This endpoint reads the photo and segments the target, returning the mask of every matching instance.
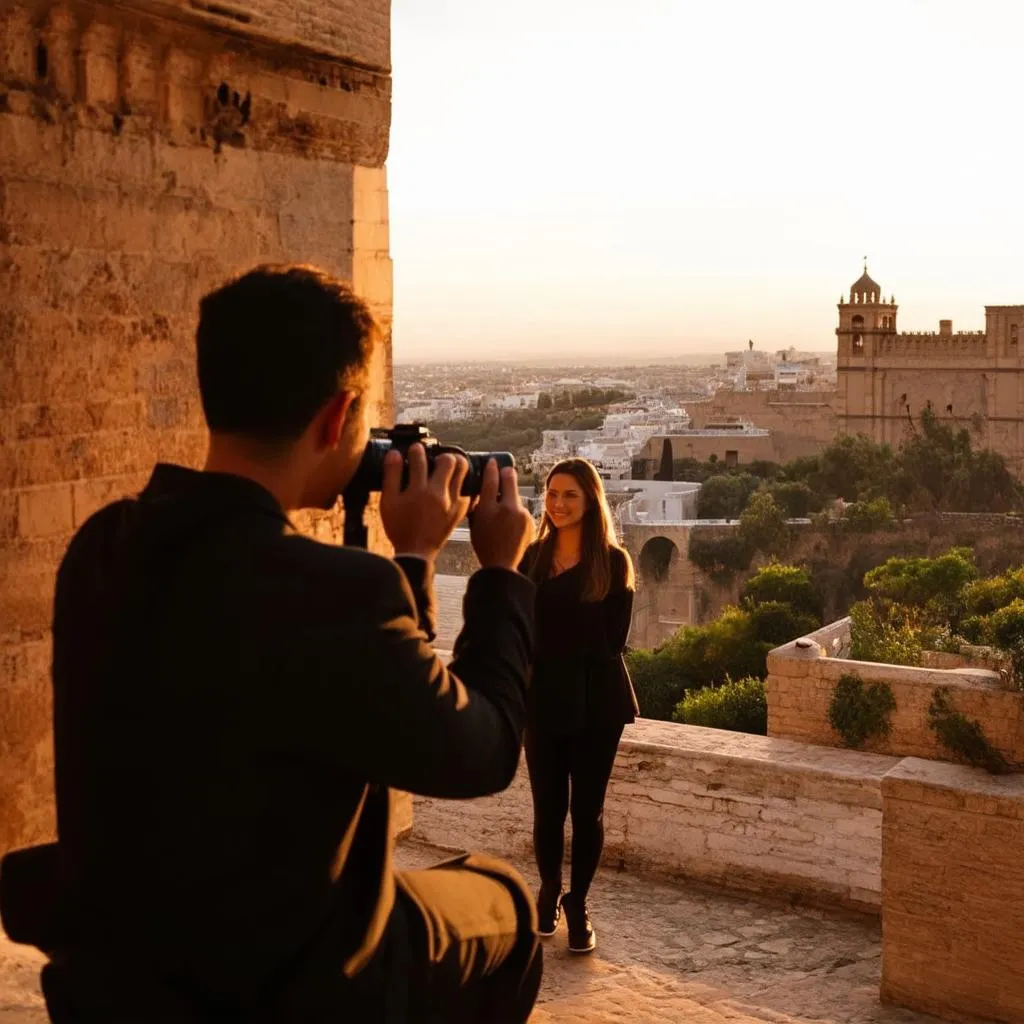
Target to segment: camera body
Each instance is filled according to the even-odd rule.
[[[428,473],[432,471],[437,456],[446,453],[462,456],[469,462],[469,468],[460,493],[465,496],[476,496],[480,493],[483,471],[489,460],[495,460],[500,468],[516,466],[514,456],[508,452],[467,452],[459,446],[442,444],[423,424],[397,424],[391,428],[374,428],[357,471],[349,487],[368,492],[381,491],[383,482],[384,459],[390,450],[397,449],[402,453],[404,462],[403,487],[408,478],[407,454],[410,447],[417,443],[422,445],[427,457]]]

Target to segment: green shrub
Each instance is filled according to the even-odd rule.
[[[985,633],[989,642],[996,646],[1008,651],[1024,644],[1024,600],[1017,598],[1004,607],[1000,608],[987,617]]]
[[[702,519],[738,519],[746,507],[751,495],[757,490],[761,482],[758,477],[748,473],[724,473],[720,472],[705,479],[698,496],[698,517]]]
[[[750,609],[749,614],[752,638],[760,643],[765,644],[769,650],[816,631],[821,625],[820,618],[797,612],[788,604],[772,601],[759,604]]]
[[[973,615],[962,620],[959,627],[959,632],[966,642],[973,645],[979,645],[986,642],[988,620],[982,615]]]
[[[688,547],[689,560],[718,582],[731,578],[737,572],[744,571],[749,568],[754,552],[736,531],[720,537],[708,536],[699,531],[692,531]]]
[[[919,665],[923,647],[920,632],[904,614],[907,610],[893,605],[881,611],[869,601],[855,603],[850,609],[851,625],[851,659],[897,665]]]
[[[688,692],[675,709],[672,720],[682,723],[760,735],[767,735],[767,706],[764,682],[758,678],[749,677],[735,681],[728,680],[718,687],[707,687]]]
[[[676,664],[687,689],[723,682],[728,676],[735,679],[750,676],[764,677],[766,669],[766,655],[773,645],[759,640],[752,627],[750,614],[740,609],[729,606],[716,621],[700,626],[683,626],[660,649],[659,654]]]
[[[788,604],[794,611],[817,618],[820,626],[822,600],[805,568],[772,562],[757,571],[746,583],[741,594],[741,603],[746,607],[773,602]]]
[[[806,482],[791,480],[772,484],[767,491],[790,519],[807,518],[811,513],[818,512],[822,506],[822,500]]]
[[[968,616],[986,616],[1009,604],[1016,599],[1024,598],[1024,567],[993,577],[972,582],[964,589],[963,596],[964,609]]]
[[[897,706],[890,686],[884,682],[876,682],[866,686],[860,678],[854,675],[844,675],[838,681],[829,707],[828,718],[831,726],[843,739],[846,746],[859,749],[871,738],[888,735],[890,731],[890,716]]]
[[[739,518],[738,534],[752,551],[759,551],[769,555],[779,553],[787,546],[789,539],[789,530],[784,512],[767,490],[762,490],[752,495],[746,507]]]
[[[960,618],[964,605],[963,596],[965,589],[977,579],[978,573],[971,550],[967,548],[954,548],[937,557],[890,558],[882,565],[865,573],[864,585],[874,597],[894,604],[924,609],[930,622],[947,622]]]
[[[972,766],[983,768],[993,774],[1000,774],[1008,771],[1011,767],[998,749],[994,748],[985,735],[980,722],[968,718],[952,706],[948,688],[936,688],[929,710],[929,725],[942,745]]]
[[[890,502],[884,497],[879,497],[874,499],[855,502],[846,506],[843,514],[842,521],[848,529],[857,532],[871,532],[891,524],[894,518]]]
[[[634,687],[642,717],[666,721],[670,719],[674,709],[685,693],[686,681],[682,676],[678,666],[659,652],[638,649],[629,651],[624,658]]]

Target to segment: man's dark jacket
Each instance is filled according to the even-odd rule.
[[[82,989],[104,984],[105,965],[115,957],[120,974],[137,969],[216,1008],[267,1006],[282,1001],[322,1010],[348,1003],[350,988],[372,974],[394,901],[389,787],[434,797],[467,798],[500,791],[512,780],[518,763],[532,635],[533,584],[517,573],[494,568],[473,575],[464,601],[465,624],[448,669],[431,649],[431,568],[420,559],[399,560],[316,542],[296,532],[272,495],[251,480],[160,464],[142,494],[101,509],[75,535],[59,571],[55,603],[53,664],[57,802],[61,869],[70,892],[71,980]]]

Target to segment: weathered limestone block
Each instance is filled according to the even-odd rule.
[[[979,770],[909,758],[882,779],[883,813],[882,875],[883,881],[883,934],[882,999],[951,1020],[992,1020],[1018,1024],[1024,1019],[1024,775],[993,777]]]

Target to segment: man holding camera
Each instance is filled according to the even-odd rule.
[[[68,895],[62,933],[42,979],[53,1018],[80,1021],[526,1021],[542,974],[535,914],[523,881],[502,863],[470,856],[421,872],[395,872],[391,862],[390,787],[441,798],[472,798],[507,788],[518,765],[532,633],[533,584],[515,571],[534,527],[519,499],[514,471],[488,463],[474,506],[462,494],[467,462],[440,454],[431,468],[421,445],[386,457],[380,513],[396,559],[315,542],[291,528],[289,510],[332,507],[359,465],[368,440],[370,411],[383,385],[383,356],[372,315],[348,287],[311,267],[259,267],[203,299],[197,333],[199,383],[211,444],[204,472],[160,464],[142,493],[98,511],[74,537],[58,575],[54,624],[54,707],[60,875]],[[463,630],[447,669],[432,649],[432,561],[466,511],[481,568],[468,583]]]

